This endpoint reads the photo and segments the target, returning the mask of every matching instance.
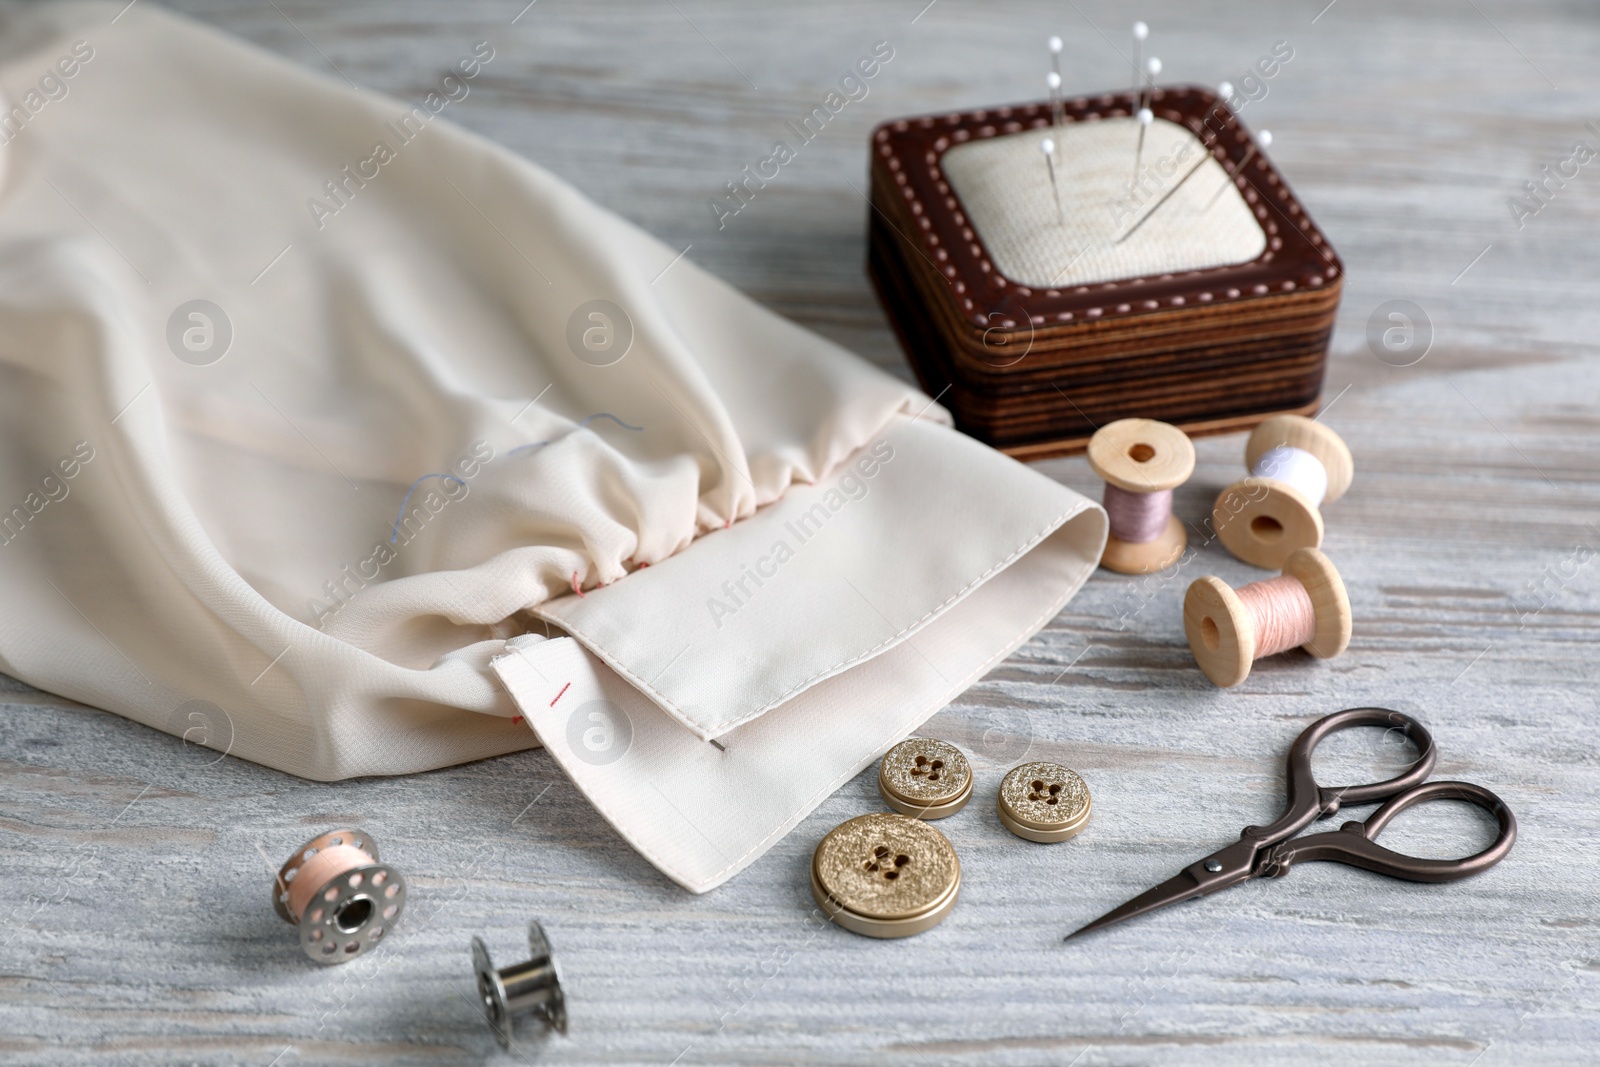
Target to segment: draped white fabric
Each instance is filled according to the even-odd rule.
[[[639,673],[638,690],[665,710],[691,689],[705,720],[672,723],[694,742],[765,714],[825,679],[854,671],[931,624],[1078,514],[1073,537],[1053,542],[1047,601],[1059,606],[1094,565],[1104,519],[1074,494],[943,427],[947,416],[919,392],[762,308],[544,171],[448,122],[454,99],[494,61],[492,45],[463,39],[453,73],[415,107],[315,75],[143,2],[133,7],[68,4],[8,11],[1,26],[0,221],[0,668],[37,686],[182,734],[198,701],[221,710],[203,742],[314,779],[416,771],[527,747],[536,742],[488,664],[510,638],[554,621],[627,638],[593,650],[623,677],[660,667],[663,688]],[[760,607],[728,627],[710,600],[736,612],[752,602],[745,523],[774,524],[774,501],[850,472],[825,556],[868,576],[891,561],[903,596],[868,606],[844,583],[801,582],[807,563],[786,564]],[[698,677],[728,661],[728,684],[706,686],[659,663],[677,611],[694,618]],[[852,751],[879,743],[852,725],[850,701],[873,699],[870,687],[813,715],[810,730],[851,740]],[[967,658],[988,663],[1046,620],[1019,602],[1014,635],[975,638]],[[1030,501],[1012,514],[970,515],[965,495],[990,482]],[[915,440],[873,482],[861,472],[874,443],[907,431]],[[952,694],[936,681],[911,699],[924,718]],[[632,582],[658,617],[633,614]],[[820,619],[839,632],[814,641]]]

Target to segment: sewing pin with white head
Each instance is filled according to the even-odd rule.
[[[1136,115],[1139,127],[1133,180],[1132,184],[1137,188],[1142,162],[1142,152],[1147,130],[1153,121],[1153,113],[1145,101],[1142,88]],[[1151,57],[1146,67],[1150,89],[1148,100],[1153,103],[1153,79],[1162,69],[1161,61],[1155,57]]]
[[[1050,71],[1046,77],[1046,83],[1050,93],[1052,124],[1057,127],[1064,125],[1064,111],[1061,98],[1061,77],[1056,71]]]
[[[1064,216],[1061,203],[1057,178],[1054,166],[1055,141],[1047,137],[1040,142],[1040,148],[1044,156],[1053,192],[1058,220],[1058,224],[1064,225]]]
[[[1238,177],[1244,173],[1245,169],[1260,148],[1270,147],[1273,137],[1269,130],[1263,129],[1258,132],[1238,165],[1230,169],[1228,175],[1201,211],[1208,211],[1227,187],[1235,182]]]
[[[1142,80],[1142,49],[1144,40],[1148,37],[1149,28],[1145,22],[1137,21],[1132,25],[1133,43],[1133,57],[1132,61],[1134,109],[1137,108],[1141,92]]]

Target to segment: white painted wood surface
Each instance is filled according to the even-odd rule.
[[[23,1064],[470,1064],[502,1058],[474,1004],[467,939],[482,933],[500,961],[519,959],[528,917],[544,919],[567,975],[571,1036],[523,1041],[512,1061],[601,1064],[1585,1064],[1600,1047],[1600,762],[1596,756],[1600,563],[1600,396],[1596,168],[1588,165],[1519,229],[1506,202],[1581,139],[1598,148],[1600,23],[1584,3],[1301,1],[1280,5],[1147,3],[818,2],[771,6],[708,0],[571,0],[357,3],[182,1],[182,9],[307,65],[398,96],[420,97],[475,40],[492,39],[497,56],[451,117],[542,163],[776,309],[904,375],[903,363],[863,275],[867,131],[886,116],[1035,97],[1051,31],[1065,35],[1069,93],[1126,84],[1126,25],[1143,17],[1171,81],[1235,80],[1281,39],[1296,53],[1243,117],[1276,133],[1273,156],[1344,256],[1349,278],[1329,377],[1327,421],[1350,440],[1358,467],[1353,491],[1329,509],[1326,549],[1345,573],[1357,621],[1349,653],[1326,664],[1295,654],[1260,664],[1237,692],[1212,689],[1191,664],[1178,616],[1188,580],[1212,572],[1235,584],[1260,576],[1209,545],[1175,574],[1139,581],[1100,573],[1049,628],[928,726],[971,753],[983,796],[942,826],[963,856],[964,899],[944,926],[907,942],[873,943],[811,920],[806,871],[811,848],[839,820],[880,807],[870,771],[847,786],[747,873],[704,898],[682,893],[627,848],[538,751],[400,780],[301,782],[9,682],[0,716],[0,1062]],[[1339,867],[1305,867],[1063,947],[1060,936],[1277,812],[1286,746],[1318,714],[1357,704],[1386,704],[1422,716],[1441,746],[1440,774],[1483,782],[1511,802],[1522,830],[1511,859],[1485,876],[1449,887],[1407,885]],[[412,883],[411,909],[383,952],[346,968],[313,969],[268,904],[271,866],[311,833],[341,822],[367,827]],[[1031,846],[1001,829],[987,796],[1023,752],[1076,767],[1094,790],[1095,822],[1071,844]],[[870,88],[720,232],[707,203],[879,39],[896,53]],[[1415,300],[1432,320],[1432,349],[1415,366],[1387,366],[1367,347],[1368,316],[1390,299]],[[1443,855],[1488,840],[1486,821],[1445,805],[1401,818],[1385,842]],[[1198,442],[1199,466],[1176,506],[1196,526],[1241,464],[1238,436]],[[1041,468],[1087,493],[1098,488],[1081,458]],[[1326,763],[1356,768],[1359,744]]]

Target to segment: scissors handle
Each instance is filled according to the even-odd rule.
[[[1393,796],[1366,820],[1346,822],[1340,830],[1310,835],[1275,846],[1268,854],[1260,873],[1267,876],[1281,876],[1295,863],[1319,861],[1340,862],[1392,877],[1413,881],[1435,883],[1455,881],[1478,874],[1500,862],[1510,852],[1517,834],[1516,818],[1502,800],[1489,790],[1469,782],[1435,781],[1413,787]],[[1376,843],[1377,836],[1396,815],[1417,803],[1443,799],[1468,801],[1492,813],[1499,823],[1499,834],[1486,849],[1466,858],[1447,860],[1426,859],[1397,853]]]
[[[1244,835],[1265,846],[1288,840],[1316,819],[1334,814],[1344,804],[1356,805],[1384,800],[1422,783],[1433,770],[1436,754],[1432,737],[1421,723],[1399,711],[1384,708],[1368,707],[1343,710],[1322,718],[1305,729],[1292,746],[1288,761],[1289,806],[1269,827],[1248,827]],[[1319,744],[1335,732],[1362,726],[1383,726],[1413,742],[1419,750],[1415,762],[1403,773],[1377,783],[1329,788],[1318,785],[1311,768],[1312,755]]]

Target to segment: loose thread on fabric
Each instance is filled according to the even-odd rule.
[[[465,487],[466,483],[459,477],[448,473],[438,472],[423,475],[414,481],[403,497],[391,534],[390,544],[394,544],[397,540],[400,524],[404,519],[409,501],[416,489],[423,482],[431,478],[442,478],[456,483]]]
[[[1311,642],[1316,637],[1316,613],[1310,594],[1300,579],[1289,575],[1283,575],[1240,587],[1236,592],[1252,619],[1255,633],[1255,656],[1262,659]]]
[[[1160,537],[1167,527],[1171,513],[1173,494],[1171,489],[1145,493],[1130,491],[1106,482],[1104,489],[1103,504],[1108,516],[1111,535],[1122,541],[1132,543],[1148,543]]]

